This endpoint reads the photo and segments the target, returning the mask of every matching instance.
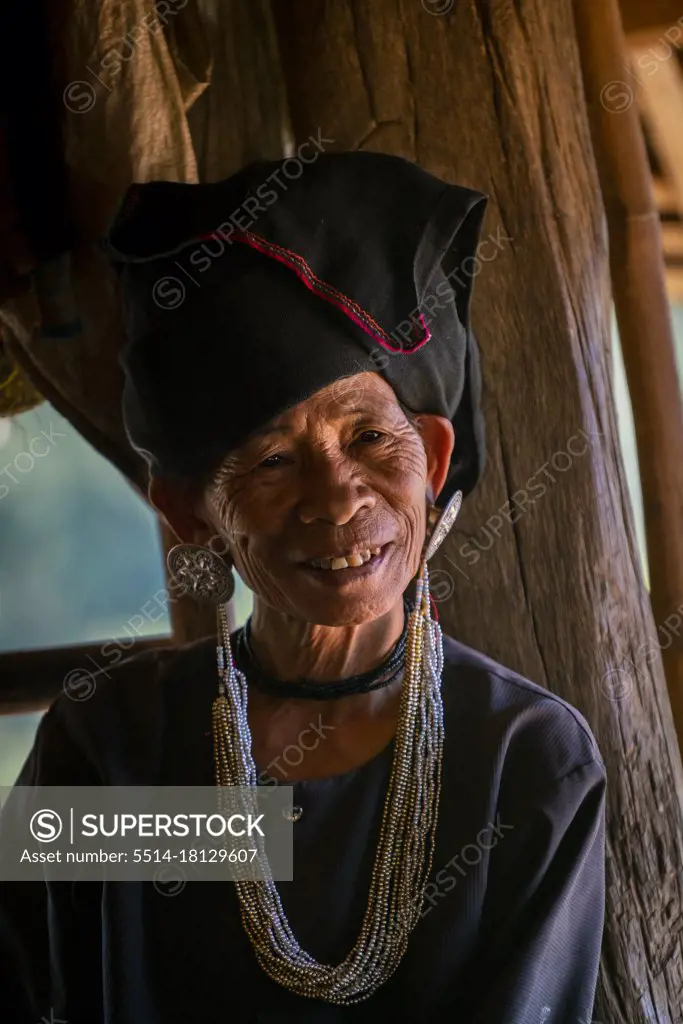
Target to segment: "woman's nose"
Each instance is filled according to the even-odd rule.
[[[327,460],[319,460],[315,466],[311,466],[302,480],[302,491],[298,509],[299,518],[305,523],[321,520],[340,526],[350,522],[359,510],[373,508],[377,500],[367,484],[361,480],[353,466]]]

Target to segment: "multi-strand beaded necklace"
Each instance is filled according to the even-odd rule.
[[[286,918],[275,883],[264,864],[265,880],[235,880],[244,927],[261,968],[276,982],[299,995],[338,1004],[358,1003],[372,995],[393,974],[405,952],[410,934],[419,919],[423,890],[431,870],[440,794],[444,736],[441,680],[443,657],[441,629],[430,613],[428,573],[425,560],[417,580],[415,605],[409,615],[404,658],[400,709],[392,763],[364,919],[356,942],[342,962],[336,965],[321,964],[301,948]],[[212,708],[216,786],[221,787],[258,786],[258,771],[252,756],[251,735],[247,718],[247,678],[233,664],[227,617],[224,605],[219,608],[219,693]]]

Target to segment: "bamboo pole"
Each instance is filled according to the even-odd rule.
[[[683,406],[674,353],[674,340],[667,294],[660,225],[646,150],[634,98],[638,83],[631,71],[617,0],[574,0],[574,10],[592,138],[609,227],[612,287],[628,384],[633,408],[643,499],[653,614],[658,631],[667,628],[667,646],[660,645],[679,744],[683,751],[683,634],[669,628],[683,617]]]

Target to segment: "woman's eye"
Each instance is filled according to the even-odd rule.
[[[356,440],[363,444],[370,444],[376,442],[384,436],[380,431],[370,429],[364,431],[359,434]]]
[[[274,454],[269,456],[259,463],[259,467],[268,468],[277,467],[286,461],[286,456],[279,454]]]

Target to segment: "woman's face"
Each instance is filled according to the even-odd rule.
[[[443,486],[454,438],[449,420],[434,416],[417,417],[416,427],[406,418],[391,387],[375,373],[364,373],[337,381],[274,420],[258,434],[226,458],[200,502],[199,515],[203,523],[191,539],[200,544],[218,532],[225,537],[237,571],[259,600],[278,610],[310,622],[327,625],[347,625],[375,619],[394,606],[417,571],[425,534],[427,502]]]

